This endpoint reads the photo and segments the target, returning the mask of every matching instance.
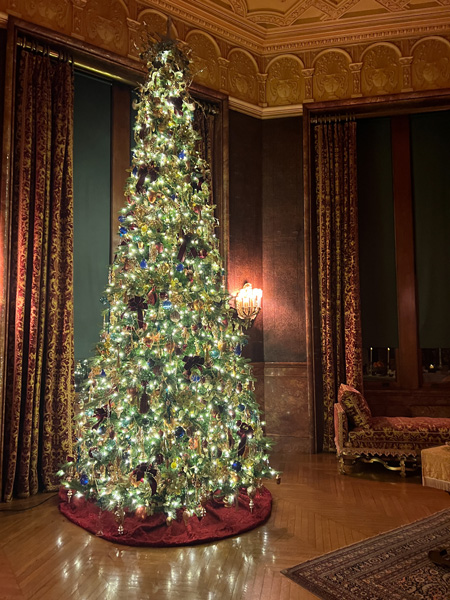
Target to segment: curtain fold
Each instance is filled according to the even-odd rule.
[[[210,198],[212,204],[214,204],[214,176],[216,164],[215,163],[215,148],[216,126],[216,116],[218,113],[218,109],[216,105],[205,100],[196,99],[197,106],[194,115],[194,128],[200,137],[197,141],[197,149],[203,159],[206,160],[209,166],[211,175]]]
[[[73,377],[73,194],[72,185],[73,95],[73,69],[67,62],[53,61],[49,57],[20,50],[18,56],[18,71],[15,106],[9,314],[3,476],[3,500],[8,501],[14,496],[27,497],[41,490],[51,490],[57,487],[56,472],[60,463],[65,462],[72,449]]]
[[[323,413],[323,450],[334,450],[334,406],[339,385],[345,382],[362,391],[363,379],[358,245],[356,123],[337,121],[314,125],[316,196],[317,240],[320,338],[321,342]]]

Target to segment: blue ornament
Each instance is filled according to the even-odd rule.
[[[171,197],[172,200],[175,200],[176,198],[176,194],[172,194]]]
[[[185,434],[185,429],[184,431],[183,427],[180,426],[175,429],[175,436],[177,439],[181,439]]]
[[[132,173],[136,176],[138,173],[138,168],[136,165],[133,169]]]
[[[184,269],[184,265],[182,263],[178,263],[180,264],[177,264],[176,269],[178,272],[182,272]]]
[[[147,267],[147,261],[145,259],[141,259],[143,260],[140,263],[140,267],[144,269]]]
[[[197,374],[192,374],[190,377],[191,382],[196,383],[198,383],[200,380],[201,379],[199,375]]]
[[[127,229],[124,227],[120,227],[119,232],[120,236],[122,236],[126,234],[127,233]]]
[[[245,405],[241,403],[241,404],[238,405],[238,408],[240,411],[244,411],[245,409]]]
[[[89,481],[88,476],[84,473],[83,473],[80,478],[80,484],[84,486],[87,485],[88,485]]]
[[[240,462],[239,461],[235,461],[234,463],[233,461],[232,468],[237,472],[239,472],[241,470],[242,466]]]
[[[118,218],[119,222],[123,223],[126,219],[127,218],[123,215],[120,215]]]
[[[100,374],[101,377],[106,377],[106,373],[103,368]]]
[[[182,151],[178,154],[178,158],[182,160],[183,159],[184,159],[186,155],[184,151]]]
[[[169,310],[172,306],[172,304],[170,300],[167,300],[163,301],[162,307],[167,310]]]
[[[234,353],[238,356],[240,356],[242,352],[242,349],[240,344],[237,344],[237,345],[234,350]]]
[[[214,349],[210,352],[211,357],[215,358],[219,357],[220,353],[218,350]]]

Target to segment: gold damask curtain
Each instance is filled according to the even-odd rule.
[[[323,450],[334,450],[333,406],[336,401],[338,388],[341,383],[352,385],[361,391],[363,384],[358,242],[356,143],[356,121],[321,122],[314,126],[316,193],[319,312],[322,370],[323,419]]]
[[[203,100],[197,100],[197,106],[194,115],[194,126],[195,130],[200,136],[197,142],[197,149],[202,157],[209,164],[211,175],[211,184],[210,189],[211,199],[211,203],[214,203],[214,173],[216,165],[215,149],[216,127],[216,116],[218,112],[217,106],[213,103]]]
[[[7,371],[5,411],[3,477],[3,501],[9,501],[14,496],[23,498],[36,493],[39,489],[50,490],[57,486],[55,473],[72,449],[73,374],[73,225],[72,156],[73,121],[73,72],[71,64],[22,49],[18,51],[18,72],[15,103],[11,245],[9,296]]]

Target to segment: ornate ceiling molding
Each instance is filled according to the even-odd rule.
[[[331,21],[323,21],[307,32],[300,26],[280,28],[277,32],[269,32],[248,21],[248,5],[266,0],[220,0],[222,6],[229,6],[227,21],[222,17],[215,0],[196,0],[195,5],[182,0],[121,0],[40,0],[39,4],[30,0],[8,0],[6,11],[28,21],[85,41],[120,56],[139,61],[139,50],[148,31],[166,34],[168,16],[172,16],[172,34],[192,48],[194,81],[201,85],[228,94],[231,108],[259,118],[268,118],[301,114],[304,103],[364,97],[377,97],[407,92],[450,88],[450,7],[440,7],[430,15],[427,10],[410,11],[401,19],[396,12],[377,16],[377,22],[360,17],[342,21],[340,30]],[[287,13],[300,2],[316,6],[333,0],[286,0]],[[368,2],[380,1],[399,6],[406,0],[358,0]],[[206,2],[211,6],[211,14],[205,13]],[[349,4],[355,0],[342,0]],[[245,27],[238,27],[243,20]]]
[[[210,33],[216,37],[262,56],[268,56],[283,52],[291,52],[322,47],[326,45],[360,43],[374,38],[379,40],[418,35],[444,34],[450,30],[450,7],[447,0],[440,0],[443,5],[427,9],[404,10],[410,4],[410,0],[377,0],[378,4],[385,9],[384,14],[372,14],[347,18],[341,18],[351,7],[356,5],[361,0],[344,0],[340,3],[329,0],[301,0],[301,6],[295,5],[288,13],[276,15],[273,11],[269,12],[255,11],[251,13],[247,10],[244,0],[230,0],[230,6],[234,12],[223,9],[219,10],[216,3],[205,0],[199,0],[195,3],[184,0],[141,0],[143,5],[156,6],[163,12]],[[323,16],[320,21],[306,24],[293,24],[299,15],[311,7],[322,10]],[[260,24],[263,13],[275,28],[266,30]]]

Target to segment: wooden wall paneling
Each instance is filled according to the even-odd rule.
[[[304,289],[303,207],[302,184],[302,136],[301,117],[291,117],[284,119],[263,120],[262,157],[262,240],[264,307],[264,360],[270,362],[302,362],[306,360]]]
[[[244,355],[251,358],[253,362],[263,362],[265,358],[263,330],[266,308],[269,299],[268,294],[263,285],[262,224],[262,121],[234,111],[230,111],[230,226],[230,245],[228,283],[228,289],[232,295],[241,288],[246,282],[263,289],[263,307],[248,331],[249,343],[244,349]]]
[[[313,419],[313,407],[307,403],[308,376],[306,362],[266,362],[264,366],[264,402],[266,426],[266,433],[275,443],[276,450],[288,453],[309,453],[313,451],[314,445],[314,439],[312,435],[311,426]]]
[[[119,242],[118,227],[118,213],[126,202],[124,195],[125,182],[127,175],[127,170],[130,166],[130,126],[132,126],[130,118],[131,106],[131,91],[130,87],[118,84],[112,85],[111,102],[112,100],[111,112],[111,212],[110,257],[112,263],[116,248]]]
[[[308,404],[310,408],[312,417],[311,422],[312,452],[316,452],[321,448],[321,444],[323,424],[322,413],[319,409],[316,397],[317,381],[319,374],[315,350],[320,346],[315,333],[315,321],[313,308],[316,304],[314,300],[314,292],[318,293],[317,288],[313,283],[314,264],[313,259],[313,237],[315,230],[312,217],[312,185],[313,175],[312,164],[311,131],[310,110],[306,104],[303,114],[303,142],[302,146],[303,156],[303,183],[304,205],[304,241],[305,269],[304,273],[305,283],[305,322],[306,344],[307,392]]]
[[[393,174],[394,209],[394,221],[396,249],[397,293],[399,345],[396,358],[397,372],[397,381],[400,388],[416,389],[420,386],[421,372],[417,321],[418,315],[414,252],[414,226],[412,198],[410,139],[409,119],[407,115],[393,117],[391,123]]]

